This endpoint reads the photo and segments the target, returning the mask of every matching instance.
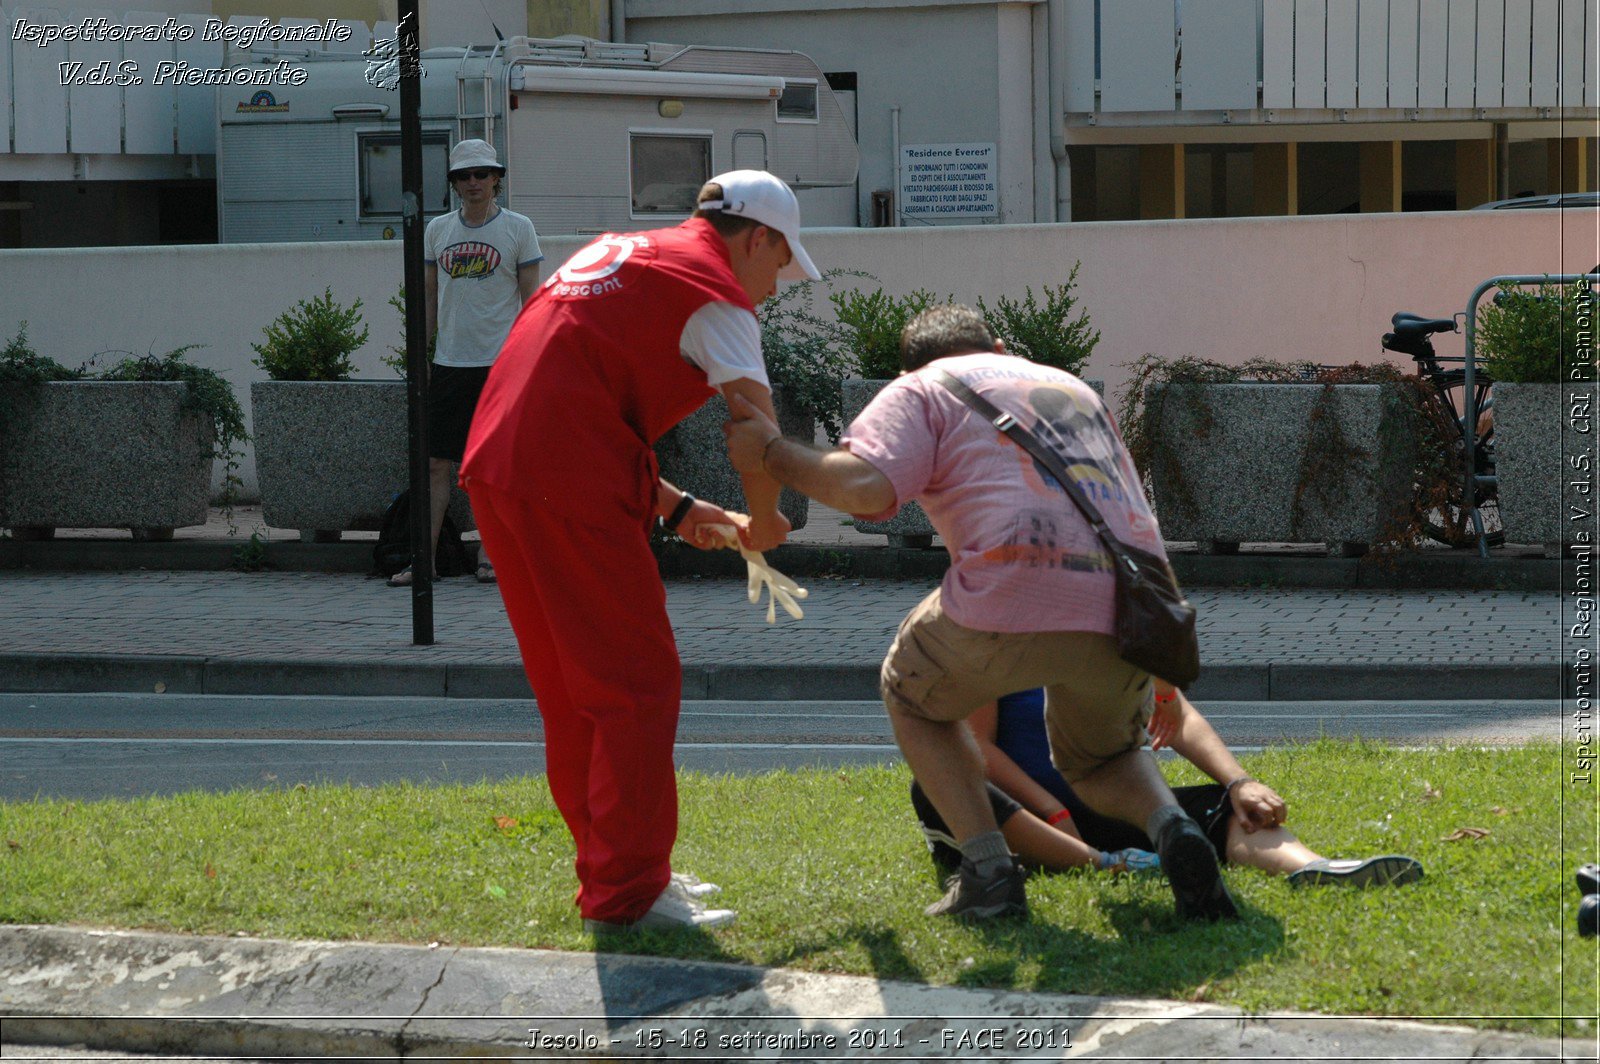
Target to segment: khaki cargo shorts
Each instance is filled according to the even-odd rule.
[[[1053,764],[1068,782],[1076,781],[1113,757],[1142,746],[1155,695],[1149,674],[1120,659],[1112,636],[1086,632],[998,633],[967,628],[950,619],[942,609],[938,588],[907,615],[881,668],[880,690],[889,711],[936,721],[962,721],[981,706],[1003,695],[1042,686],[1046,689],[1045,714]]]

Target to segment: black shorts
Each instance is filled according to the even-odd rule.
[[[1225,787],[1214,783],[1174,788],[1173,792],[1180,805],[1205,831],[1222,863],[1226,863],[1226,847],[1231,808],[1222,806]],[[1155,845],[1142,830],[1127,823],[1084,809],[1072,818],[1086,844],[1102,851],[1111,852],[1131,848],[1154,852]],[[947,825],[914,779],[911,785],[911,801],[934,861],[952,870],[960,864],[961,856]],[[997,824],[1002,826],[1023,807],[993,784],[986,782],[986,789]]]
[[[463,456],[473,416],[490,367],[462,367],[433,363],[430,368],[427,409],[429,454],[431,458],[460,462]]]

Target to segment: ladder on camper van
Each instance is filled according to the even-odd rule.
[[[456,73],[456,92],[457,98],[454,143],[473,135],[479,136],[491,145],[495,144],[494,129],[496,103],[495,92],[496,86],[495,69],[505,42],[499,40],[486,55],[473,48],[463,49]],[[469,85],[476,82],[482,110],[468,111]],[[471,61],[482,62],[481,71],[473,73],[468,70]],[[482,130],[474,134],[469,132],[469,123],[479,122]]]

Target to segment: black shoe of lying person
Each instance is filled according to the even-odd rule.
[[[1191,818],[1183,817],[1168,822],[1156,842],[1161,864],[1174,894],[1177,914],[1183,919],[1215,921],[1221,919],[1238,919],[1238,911],[1223,882],[1214,849],[1202,829]]]

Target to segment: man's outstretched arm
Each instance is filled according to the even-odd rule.
[[[877,515],[894,506],[897,500],[894,486],[875,466],[841,448],[821,449],[807,442],[783,437],[776,424],[760,409],[741,396],[728,396],[733,419],[724,426],[729,453],[736,469],[745,474],[763,473],[833,508],[855,515]]]
[[[1172,699],[1158,704],[1158,712],[1173,714],[1177,719],[1164,743],[1218,782],[1232,787],[1229,795],[1247,833],[1262,829],[1281,826],[1286,820],[1286,804],[1276,792],[1247,774],[1213,727],[1182,693],[1161,682],[1157,682],[1158,695],[1170,694]]]

